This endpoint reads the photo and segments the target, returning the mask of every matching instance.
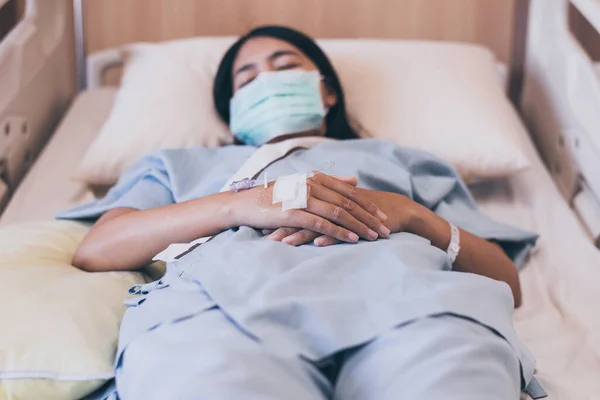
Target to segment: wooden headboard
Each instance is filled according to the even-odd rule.
[[[360,38],[421,39],[478,43],[491,49],[499,60],[509,65],[508,93],[514,104],[518,106],[523,80],[524,61],[529,6],[530,0],[105,0],[99,1],[73,0],[75,6],[78,73],[79,87],[85,87],[85,58],[87,54],[120,46],[127,43],[146,41],[160,41],[197,36],[223,36],[240,35],[259,25],[278,24],[294,27],[316,38]],[[117,68],[111,81],[118,82],[121,70]]]
[[[520,0],[100,0],[83,1],[82,10],[84,22],[84,48],[86,54],[136,41],[159,41],[194,36],[213,36],[240,35],[260,24],[279,24],[294,27],[318,38],[366,37],[371,38],[424,39],[471,42],[487,46],[494,52],[500,61],[508,62],[510,58],[514,8]]]

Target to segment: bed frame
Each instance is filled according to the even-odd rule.
[[[597,247],[600,247],[600,70],[573,34],[569,25],[569,0],[532,0],[528,32],[523,94],[519,104],[521,113],[540,152],[564,197],[570,202],[589,232]],[[571,0],[572,7],[587,19],[596,33],[600,33],[600,0]]]
[[[563,194],[582,218],[595,241],[600,241],[600,173],[600,141],[600,76],[589,56],[575,39],[569,27],[569,7],[575,7],[600,33],[600,0],[451,0],[313,0],[308,3],[301,0],[86,0],[28,0],[25,18],[0,45],[0,129],[9,129],[9,135],[0,134],[0,211],[4,201],[1,195],[15,188],[31,161],[43,145],[58,118],[75,93],[75,76],[79,89],[118,83],[122,61],[118,47],[124,44],[139,41],[157,41],[193,36],[239,35],[257,24],[276,23],[297,27],[315,37],[359,37],[466,41],[487,45],[508,67],[507,94],[524,119],[542,155]]]
[[[73,11],[70,2],[63,0],[29,0],[26,5],[24,18],[8,33],[0,43],[0,212],[11,194],[44,145],[76,93],[75,69],[73,48],[74,40],[72,25]],[[9,5],[7,0],[0,0],[0,4]]]

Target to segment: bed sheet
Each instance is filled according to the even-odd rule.
[[[563,199],[537,153],[530,138],[522,137],[522,144],[532,163],[532,168],[508,179],[482,183],[471,188],[479,205],[486,214],[501,221],[540,233],[539,243],[521,274],[523,306],[515,312],[515,321],[518,331],[538,360],[537,377],[549,394],[549,399],[568,400],[600,399],[600,312],[600,251],[593,246],[589,237],[575,215]]]
[[[109,115],[117,90],[116,88],[105,87],[82,92],[77,96],[65,117],[36,161],[16,191],[0,219],[0,226],[16,222],[52,219],[57,211],[66,209],[82,203],[93,198],[92,194],[82,183],[71,180],[71,175],[97,135]]]

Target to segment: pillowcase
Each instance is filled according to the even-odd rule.
[[[526,168],[529,164],[519,145],[519,137],[527,134],[499,84],[494,55],[483,47],[467,44],[388,40],[355,39],[319,40],[319,42],[334,64],[345,90],[349,112],[364,136],[391,140],[402,146],[426,150],[453,164],[467,180],[503,177]],[[128,56],[121,86],[112,113],[75,173],[75,178],[94,185],[112,185],[124,170],[145,154],[160,148],[198,146],[216,146],[233,141],[228,128],[217,116],[212,101],[212,84],[220,59],[236,38],[195,38],[157,44],[136,44],[125,47]]]
[[[114,184],[122,172],[146,154],[158,149],[200,146],[215,147],[234,142],[226,124],[219,120],[214,109],[212,97],[212,83],[220,57],[233,39],[215,39],[210,45],[190,48],[191,52],[200,51],[201,57],[190,57],[185,50],[184,42],[170,45],[148,44],[136,44],[122,48],[126,66],[112,111],[97,137],[83,158],[73,177],[92,186],[100,187]]]
[[[332,57],[346,93],[349,113],[363,129],[361,135],[394,141],[401,146],[424,150],[452,164],[466,181],[506,177],[530,166],[521,142],[528,134],[505,94],[504,89],[499,83],[498,71],[493,54],[486,48],[474,45],[449,43],[358,40],[354,41],[332,41],[323,46]]]
[[[120,322],[125,310],[124,302],[129,286],[145,281],[142,273],[126,272],[86,273],[71,266],[71,260],[77,247],[88,229],[84,224],[67,221],[50,221],[39,223],[27,223],[12,225],[0,229],[0,317],[3,326],[0,332],[0,398],[60,400],[79,399],[98,388],[112,376]]]

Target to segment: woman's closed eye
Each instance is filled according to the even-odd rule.
[[[242,82],[237,88],[238,90],[242,88],[252,82],[256,77],[257,76],[253,76],[253,77],[247,79]]]
[[[295,69],[302,67],[303,63],[301,58],[297,54],[293,53],[274,53],[274,57],[271,61],[271,66],[273,69],[278,71]]]
[[[288,62],[273,67],[276,71],[280,71],[297,69],[302,67],[302,63],[298,62]],[[253,76],[246,77],[242,82],[237,88],[238,89],[242,88],[250,83],[255,79],[257,75],[253,75]]]
[[[287,63],[276,67],[276,70],[280,71],[285,70],[289,70],[298,68],[302,65],[299,63]]]

